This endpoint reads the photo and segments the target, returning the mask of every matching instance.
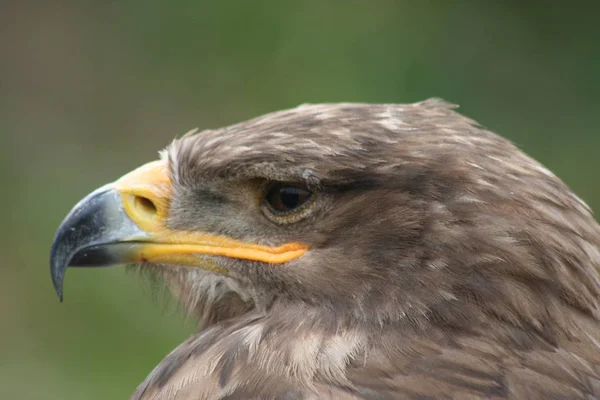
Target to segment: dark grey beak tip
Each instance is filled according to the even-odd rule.
[[[104,207],[116,198],[116,194],[106,190],[99,190],[89,195],[76,205],[63,220],[56,233],[51,247],[50,258],[50,272],[53,285],[60,301],[63,301],[63,286],[65,273],[68,266],[73,264],[73,257],[83,248],[93,245],[104,232],[106,228],[104,221]]]
[[[63,286],[66,266],[70,260],[65,260],[63,246],[61,243],[62,229],[59,228],[56,234],[51,248],[50,265],[50,270],[53,287],[61,303],[63,300]]]
[[[63,294],[62,287],[63,283],[62,282],[63,278],[57,278],[53,277],[53,281],[54,289],[58,297],[59,301],[59,302],[63,302]]]
[[[58,228],[52,244],[50,258],[50,271],[53,285],[60,301],[63,301],[63,285],[67,267],[101,267],[122,264],[133,261],[131,249],[135,244],[121,242],[133,238],[140,237],[141,230],[123,213],[120,194],[106,185],[82,199],[69,213]]]
[[[63,300],[63,290],[64,274],[64,270],[60,272],[60,268],[53,268],[54,262],[51,261],[50,265],[52,282],[55,291],[61,303]]]

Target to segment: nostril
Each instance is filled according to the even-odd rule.
[[[153,201],[145,197],[141,196],[134,196],[134,206],[137,211],[144,213],[148,217],[155,217],[157,213],[157,208]]]

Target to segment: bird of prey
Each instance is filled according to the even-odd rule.
[[[600,398],[600,228],[590,209],[555,175],[504,139],[463,116],[442,100],[433,99],[413,104],[315,104],[273,113],[221,129],[190,133],[172,142],[156,160],[91,193],[77,204],[58,229],[51,251],[51,276],[60,298],[66,267],[132,264],[158,275],[199,322],[199,331],[168,354],[133,394],[133,399],[578,399]]]

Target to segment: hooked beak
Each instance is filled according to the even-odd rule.
[[[51,249],[50,267],[53,284],[59,298],[62,302],[62,290],[65,272],[68,266],[79,267],[92,267],[147,262],[204,268],[225,275],[229,272],[223,267],[204,261],[202,255],[212,255],[257,261],[273,264],[285,263],[303,255],[309,249],[303,244],[295,242],[276,247],[263,246],[203,232],[182,231],[170,229],[167,225],[167,221],[172,189],[166,161],[154,161],[137,169],[118,180],[93,192],[80,201],[64,219],[57,231]]]

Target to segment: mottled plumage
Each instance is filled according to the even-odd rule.
[[[282,265],[209,255],[199,256],[209,265],[223,266],[227,275],[176,265],[141,265],[162,275],[189,312],[201,320],[199,332],[180,345],[154,369],[133,395],[133,399],[418,399],[439,398],[586,399],[600,397],[600,228],[588,207],[553,174],[505,140],[462,116],[440,99],[405,105],[333,104],[309,105],[270,114],[219,130],[193,132],[172,143],[161,155],[168,161],[172,188],[167,224],[171,230],[208,232],[248,243],[272,246],[293,242],[308,244],[308,252]],[[261,194],[269,181],[295,182],[317,193],[303,218],[292,222],[267,218],[260,205]]]

